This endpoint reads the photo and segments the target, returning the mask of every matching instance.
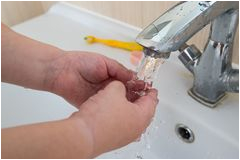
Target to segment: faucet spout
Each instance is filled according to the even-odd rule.
[[[140,33],[136,39],[138,43],[147,48],[150,48],[155,51],[160,53],[164,53],[175,51],[177,50],[188,40],[197,32],[218,16],[225,12],[229,10],[238,8],[238,2],[233,2],[221,1],[222,2],[207,1],[199,2],[195,1],[190,2],[182,2],[170,9],[164,14],[157,19],[147,27]]]

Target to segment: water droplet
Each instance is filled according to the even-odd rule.
[[[199,5],[203,7],[205,7],[205,8],[210,6],[209,2],[199,2]]]

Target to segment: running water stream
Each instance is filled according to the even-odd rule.
[[[147,90],[151,88],[153,84],[154,80],[161,65],[164,63],[165,59],[161,58],[155,58],[151,56],[146,55],[142,58],[141,62],[138,67],[137,70],[136,78],[128,82],[127,90],[128,88],[128,96],[127,96],[130,101],[133,101],[141,96],[144,96]],[[139,144],[141,149],[137,151],[136,150],[135,157],[139,159],[145,158],[143,156],[143,152],[151,149],[150,141],[150,137],[152,133],[156,131],[156,130],[159,126],[156,124],[152,124],[151,129],[149,126],[145,133],[143,133],[139,139],[137,141]],[[128,86],[132,86],[130,87],[128,87]]]

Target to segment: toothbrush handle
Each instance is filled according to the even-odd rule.
[[[131,51],[142,51],[143,49],[143,47],[138,44],[134,42],[125,42],[114,40],[108,40],[96,39],[96,41],[101,43],[112,47],[125,49]]]

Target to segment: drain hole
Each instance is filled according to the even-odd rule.
[[[178,124],[175,129],[176,133],[180,139],[184,141],[184,142],[191,143],[194,141],[194,135],[192,131],[186,126],[182,124]]]
[[[191,138],[190,137],[190,134],[187,129],[180,127],[179,129],[178,127],[178,132],[182,138],[187,139]]]

